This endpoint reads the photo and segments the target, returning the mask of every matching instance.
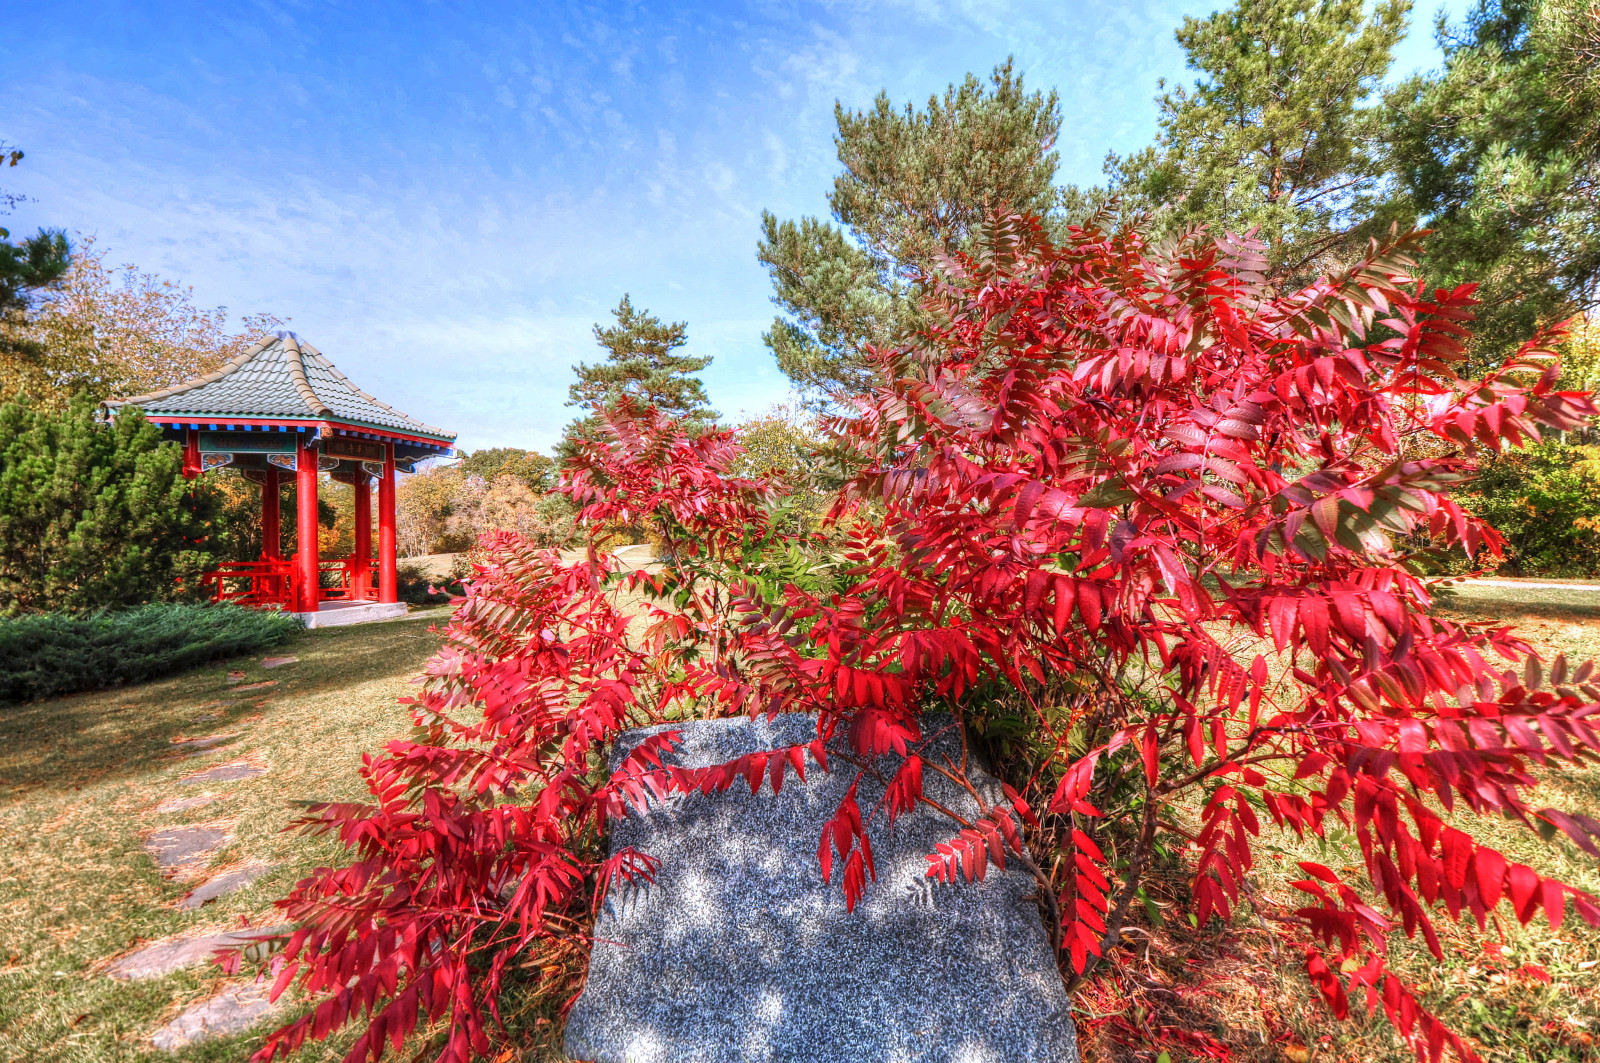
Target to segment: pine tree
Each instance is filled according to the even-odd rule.
[[[35,339],[23,334],[24,323],[39,291],[59,281],[66,273],[72,261],[71,249],[62,231],[42,229],[35,235],[13,243],[8,229],[0,227],[0,398],[23,390],[21,380],[42,380],[39,367],[48,356],[44,346]],[[25,156],[21,150],[0,141],[0,166],[15,167]],[[8,213],[24,196],[0,188],[0,214]]]
[[[782,370],[813,399],[866,386],[873,377],[859,350],[863,344],[882,346],[903,340],[923,324],[920,279],[935,268],[938,256],[963,248],[988,209],[1002,205],[1045,216],[1057,207],[1054,178],[1060,117],[1057,94],[1028,93],[1010,60],[995,69],[987,87],[971,74],[919,111],[909,104],[899,111],[882,92],[869,109],[854,113],[836,103],[836,148],[843,168],[828,199],[836,225],[811,217],[784,222],[764,211],[758,256],[773,278],[775,303],[784,311],[764,338]]]
[[[1399,209],[1433,230],[1425,265],[1434,284],[1482,281],[1473,354],[1485,362],[1496,361],[1541,327],[1596,306],[1600,298],[1600,7],[1591,0],[1481,0],[1461,29],[1441,21],[1437,32],[1446,57],[1442,73],[1410,79],[1389,94],[1393,116],[1390,138]]]
[[[1382,169],[1376,92],[1391,63],[1393,46],[1405,35],[1410,0],[1382,0],[1369,10],[1362,0],[1238,0],[1234,5],[1201,19],[1187,17],[1176,34],[1191,67],[1203,75],[1192,87],[1176,87],[1157,96],[1160,132],[1155,144],[1126,157],[1108,156],[1109,189],[1068,195],[1080,207],[1116,194],[1125,213],[1149,212],[1154,232],[1173,234],[1203,223],[1218,234],[1256,229],[1269,246],[1269,259],[1277,277],[1292,282],[1330,267],[1376,223],[1368,202],[1379,187]]]
[[[82,397],[61,411],[40,410],[25,402],[0,405],[0,614],[50,609],[83,609],[129,605],[177,596],[181,588],[195,589],[198,574],[210,566],[222,542],[215,492],[205,480],[184,480],[180,447],[162,442],[160,430],[135,410],[120,411],[110,424],[96,423],[93,404]]]
[[[664,414],[682,419],[691,431],[711,423],[719,415],[710,406],[702,381],[693,375],[712,363],[709,356],[692,356],[672,353],[687,343],[686,322],[665,323],[647,310],[634,310],[626,293],[613,313],[616,324],[607,328],[597,323],[592,330],[598,345],[607,352],[604,360],[595,364],[581,363],[572,368],[579,379],[570,387],[568,405],[591,409],[596,406],[611,408],[625,396],[640,404],[654,407]],[[592,414],[571,421],[555,451],[563,464],[576,454],[580,441],[596,437],[600,419]]]

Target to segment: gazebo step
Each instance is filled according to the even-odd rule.
[[[340,626],[399,618],[407,615],[407,606],[405,602],[387,603],[361,602],[324,602],[316,612],[300,612],[295,614],[310,628]]]

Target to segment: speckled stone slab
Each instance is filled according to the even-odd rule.
[[[270,982],[232,986],[213,997],[188,1008],[151,1036],[152,1043],[159,1049],[170,1051],[214,1037],[242,1032],[249,1029],[283,1005],[282,998],[276,1005],[269,1001]]]
[[[1015,862],[980,883],[940,886],[925,877],[925,855],[956,830],[946,818],[920,808],[890,827],[881,811],[869,827],[878,877],[854,912],[847,912],[839,882],[823,883],[817,860],[818,837],[857,772],[837,758],[825,774],[809,758],[806,784],[789,775],[779,795],[738,785],[723,794],[679,796],[612,825],[611,847],[632,846],[660,858],[662,866],[655,885],[612,890],[597,922],[587,985],[569,1018],[564,1049],[574,1058],[606,1063],[779,1063],[794,1060],[845,1060],[881,1063],[1076,1063],[1076,1039],[1067,999],[1037,910],[1032,877]],[[686,740],[677,763],[696,767],[717,764],[752,751],[803,743],[815,737],[813,717],[795,714],[767,720],[710,721],[676,725]],[[928,795],[967,815],[971,799],[929,770],[924,775]],[[864,815],[876,804],[882,788],[868,776],[857,791]],[[655,728],[625,735],[620,753],[631,749]],[[879,768],[888,777],[898,762],[891,756]],[[953,734],[942,747],[958,756]]]
[[[175,785],[192,785],[201,783],[239,781],[256,777],[265,774],[268,769],[263,766],[241,761],[216,766],[201,772],[177,780]]]
[[[174,939],[149,945],[111,962],[105,972],[114,978],[126,980],[141,980],[158,977],[211,960],[218,949],[252,945],[265,937],[281,932],[285,927],[265,927]]]
[[[234,835],[224,827],[204,824],[168,828],[154,832],[146,838],[145,845],[164,874],[177,877],[196,874],[204,866],[212,852],[233,841]]]
[[[272,864],[248,863],[218,872],[201,885],[179,900],[174,907],[180,910],[190,910],[197,909],[226,895],[250,885],[273,870]]]
[[[203,793],[192,797],[168,798],[156,805],[152,810],[155,814],[169,814],[177,812],[192,810],[204,806],[217,800],[217,795],[209,793]]]

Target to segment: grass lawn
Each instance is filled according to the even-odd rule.
[[[357,772],[360,755],[407,731],[410,717],[396,702],[440,641],[427,629],[446,615],[439,608],[399,622],[306,632],[273,654],[295,654],[299,663],[264,672],[258,658],[236,660],[137,687],[0,709],[0,1060],[81,1061],[168,1058],[150,1047],[149,1036],[187,1006],[211,996],[228,980],[206,965],[147,981],[117,982],[103,973],[105,963],[139,945],[175,935],[274,923],[271,902],[313,867],[336,858],[336,845],[281,831],[298,813],[291,801],[364,798]],[[1119,1044],[1122,1033],[1167,1026],[1169,1045],[1180,1030],[1210,1038],[1238,1061],[1380,1063],[1411,1058],[1381,1019],[1337,1024],[1311,995],[1298,957],[1274,949],[1262,927],[1299,903],[1288,885],[1298,858],[1354,868],[1359,855],[1337,835],[1330,843],[1282,844],[1255,868],[1259,907],[1242,904],[1231,925],[1173,935],[1184,914],[1180,891],[1150,897],[1166,918],[1131,931],[1120,1001],[1091,984],[1077,997],[1086,1060],[1149,1060],[1152,1054]],[[1525,929],[1503,918],[1489,925],[1487,951],[1464,934],[1443,933],[1447,959],[1437,964],[1417,943],[1394,960],[1456,1028],[1471,1035],[1495,1063],[1600,1060],[1600,935],[1571,917],[1555,934],[1540,919]],[[1563,649],[1574,661],[1600,655],[1600,593],[1467,585],[1441,608],[1452,617],[1513,623],[1548,657]],[[236,838],[210,859],[213,868],[253,859],[275,865],[267,876],[194,912],[172,907],[192,885],[163,880],[143,844],[151,830],[185,824],[215,824]],[[1548,845],[1509,823],[1486,832],[1508,855],[1600,893],[1600,866],[1563,840]],[[1533,799],[1594,814],[1600,809],[1600,771],[1558,773]],[[263,1024],[254,1033],[187,1046],[171,1059],[242,1061],[258,1043]],[[191,787],[174,784],[193,770],[248,759],[271,769],[255,779]],[[191,738],[237,734],[222,751],[186,759],[174,743]],[[183,812],[157,814],[155,805],[194,790],[216,794],[215,802]],[[301,1051],[299,1061],[338,1059],[354,1033]],[[230,669],[246,673],[235,685],[225,681]]]
[[[397,700],[440,642],[427,628],[448,615],[436,608],[400,621],[305,632],[271,654],[298,656],[298,663],[264,672],[257,657],[233,660],[158,682],[0,709],[0,1060],[85,1063],[150,1057],[149,1036],[186,1006],[211,996],[226,980],[207,964],[149,981],[120,982],[101,973],[102,965],[137,944],[176,934],[274,923],[271,903],[313,867],[334,857],[336,845],[281,831],[299,814],[289,801],[366,797],[357,772],[361,754],[407,732],[411,721]],[[194,885],[165,882],[142,843],[152,829],[195,823],[215,824],[232,832],[236,841],[214,854],[213,867],[251,859],[275,865],[265,878],[194,911],[177,911],[172,905]],[[267,774],[241,781],[177,787],[175,781],[201,768],[245,758],[268,766]],[[242,1061],[260,1038],[258,1034],[219,1039],[180,1050],[173,1059]],[[222,751],[187,759],[173,744],[179,740],[219,734],[239,736]],[[216,794],[216,801],[187,811],[158,815],[154,805],[194,791]],[[313,1046],[302,1059],[339,1058],[330,1046]],[[235,685],[225,681],[230,669],[246,673]]]

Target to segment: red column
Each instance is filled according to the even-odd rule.
[[[182,473],[185,478],[193,479],[202,474],[197,430],[186,429],[183,457]]]
[[[315,441],[308,433],[298,454],[297,463],[297,533],[296,574],[299,585],[298,612],[316,612],[320,605],[317,508],[318,452]]]
[[[378,602],[383,603],[394,603],[398,600],[397,583],[395,496],[395,468],[393,444],[384,444],[385,455],[384,470],[379,486],[379,587]]]
[[[280,478],[278,468],[270,465],[264,474],[264,482],[262,486],[262,514],[261,518],[262,540],[261,560],[270,560],[280,558],[281,544],[280,515]]]
[[[354,484],[354,568],[353,579],[355,587],[354,597],[367,600],[371,584],[371,508],[370,479],[365,472],[358,468]]]

